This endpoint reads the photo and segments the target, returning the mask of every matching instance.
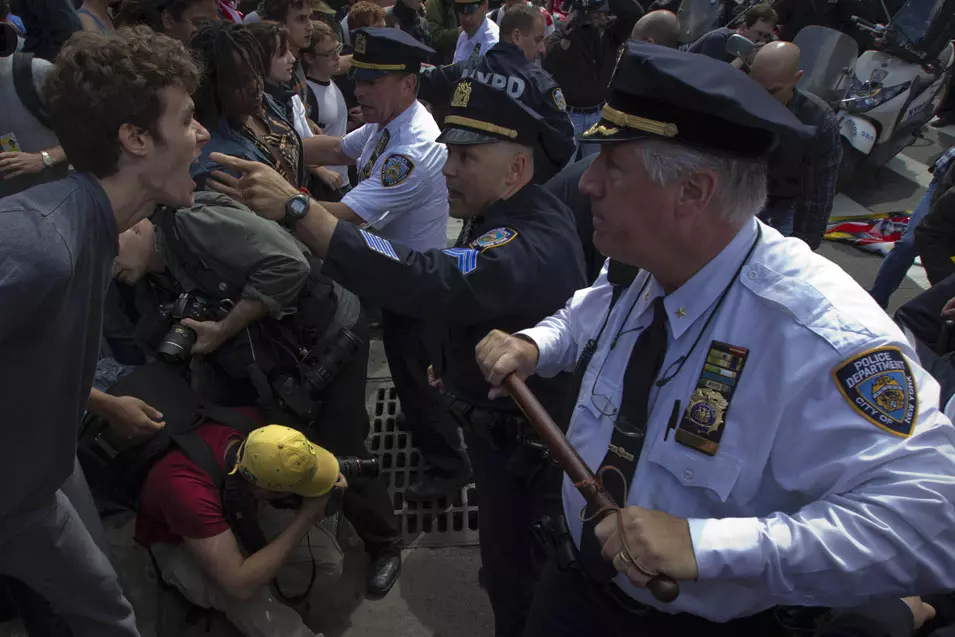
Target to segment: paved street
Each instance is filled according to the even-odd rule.
[[[362,594],[365,564],[363,551],[345,523],[338,531],[345,554],[344,577],[336,582],[320,581],[311,596],[308,617],[313,628],[329,637],[489,637],[493,631],[489,604],[478,583],[479,559],[474,528],[476,503],[472,489],[448,507],[411,509],[400,496],[408,480],[414,478],[416,455],[405,435],[395,431],[390,416],[396,408],[388,393],[388,373],[380,343],[375,344],[369,368],[369,410],[374,421],[372,443],[375,450],[392,459],[386,465],[397,509],[401,511],[409,549],[405,551],[403,575],[399,583],[383,601],[366,601]],[[955,127],[944,130],[926,129],[926,137],[876,174],[863,175],[837,199],[833,216],[912,210],[931,179],[926,164],[955,141]],[[205,633],[205,621],[191,629],[156,630],[157,615],[175,616],[174,600],[160,594],[146,553],[132,543],[130,518],[108,520],[108,531],[123,569],[124,583],[138,611],[144,637],[204,635],[219,637],[239,635],[221,617],[213,619],[211,632]],[[842,245],[826,242],[819,252],[841,266],[866,288],[872,283],[882,258]],[[928,286],[920,266],[914,266],[890,306],[890,311]],[[0,637],[21,637],[26,634],[15,624],[0,625]],[[449,241],[457,235],[459,223],[449,229]]]

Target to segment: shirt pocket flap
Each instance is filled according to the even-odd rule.
[[[653,451],[649,461],[664,468],[683,485],[687,487],[708,489],[717,495],[722,502],[726,502],[741,473],[743,460],[723,451],[718,451],[715,456],[709,456],[674,443],[661,445]]]

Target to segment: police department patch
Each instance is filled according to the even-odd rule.
[[[411,159],[404,155],[398,154],[392,154],[387,157],[384,162],[381,169],[381,180],[384,187],[392,187],[398,185],[407,179],[411,174],[414,168],[414,164]]]
[[[565,111],[567,105],[563,94],[561,88],[557,88],[552,91],[552,96],[555,106],[561,111]]]
[[[470,246],[481,251],[498,247],[507,243],[517,237],[518,233],[515,229],[508,227],[500,227],[487,232],[481,235],[471,242]]]
[[[875,425],[893,434],[904,437],[910,436],[918,416],[917,394],[914,379],[908,364],[899,348],[893,347],[883,347],[864,352],[841,364],[832,374],[840,391],[854,409]]]
[[[477,268],[477,259],[479,252],[473,249],[459,248],[450,248],[442,251],[456,260],[457,269],[465,276]]]

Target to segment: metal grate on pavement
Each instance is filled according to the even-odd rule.
[[[368,446],[372,454],[380,459],[382,475],[386,477],[394,508],[400,522],[405,547],[442,547],[478,545],[478,509],[474,484],[468,485],[451,501],[445,498],[419,503],[409,502],[404,499],[404,492],[407,486],[417,480],[424,466],[420,452],[412,445],[411,436],[396,426],[395,418],[400,411],[400,406],[394,386],[390,381],[368,382],[368,408],[371,424]]]

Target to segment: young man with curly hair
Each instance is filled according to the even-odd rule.
[[[115,34],[77,33],[62,50],[43,90],[56,135],[75,170],[69,177],[0,200],[0,243],[3,247],[0,297],[0,402],[4,407],[4,424],[0,433],[0,574],[17,578],[49,600],[77,637],[137,637],[134,614],[105,555],[99,550],[60,487],[73,472],[79,420],[86,408],[105,417],[122,435],[132,438],[162,427],[161,416],[138,399],[110,397],[90,389],[102,334],[103,304],[120,233],[151,213],[157,205],[190,206],[195,188],[189,170],[209,134],[193,119],[192,95],[200,74],[183,44],[145,28],[121,29]]]

